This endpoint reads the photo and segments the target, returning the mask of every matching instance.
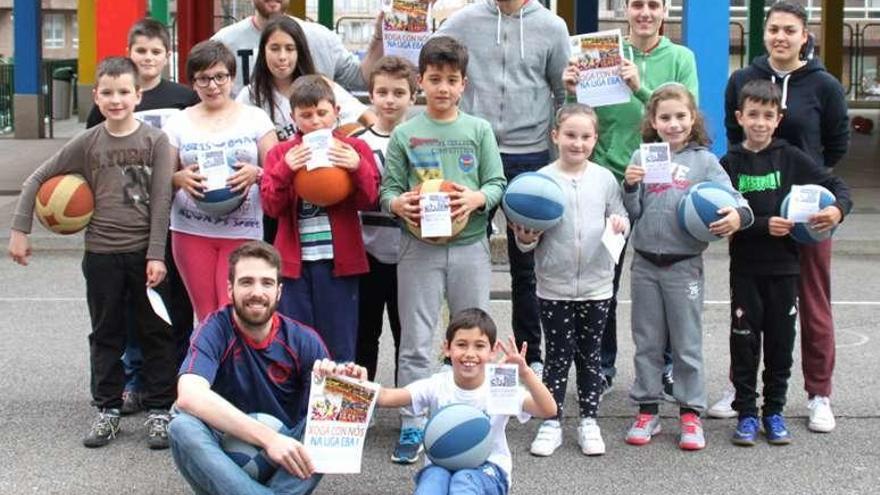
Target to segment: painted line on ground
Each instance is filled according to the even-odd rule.
[[[0,302],[85,302],[87,298],[81,297],[0,297]],[[849,306],[880,306],[880,301],[832,301],[832,305]],[[729,305],[731,301],[719,300],[708,300],[703,303],[707,305]],[[632,304],[632,300],[619,300],[617,304]],[[495,298],[493,302],[509,302],[509,299],[499,299]]]

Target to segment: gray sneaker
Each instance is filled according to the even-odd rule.
[[[83,439],[83,445],[88,448],[97,448],[107,445],[111,440],[115,438],[120,430],[120,409],[110,408],[108,409],[100,409],[96,418],[92,424],[88,433]]]
[[[158,450],[169,448],[168,431],[168,427],[171,417],[167,410],[161,410],[155,409],[149,411],[147,418],[144,424],[147,428],[147,441],[149,449]]]
[[[648,444],[651,440],[653,436],[657,434],[661,431],[660,418],[659,414],[639,413],[636,419],[626,435],[626,443],[639,446]]]

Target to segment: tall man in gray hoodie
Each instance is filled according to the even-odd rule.
[[[439,28],[435,34],[454,37],[468,48],[471,62],[468,66],[467,83],[460,105],[463,111],[488,120],[491,124],[499,145],[506,178],[510,181],[521,173],[536,170],[551,162],[549,134],[554,110],[563,103],[565,93],[561,78],[569,57],[568,29],[563,20],[547,9],[537,0],[480,0],[455,12]],[[512,327],[518,346],[528,342],[527,361],[539,375],[543,368],[541,354],[541,332],[535,285],[533,253],[523,253],[516,249],[514,232],[507,228],[508,250],[512,283]]]

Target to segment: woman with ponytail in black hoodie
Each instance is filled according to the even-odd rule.
[[[775,134],[803,151],[817,163],[828,168],[834,167],[847,152],[849,136],[846,97],[840,82],[826,70],[819,60],[812,57],[806,12],[801,5],[784,1],[771,5],[765,23],[764,40],[768,55],[759,57],[748,67],[736,71],[729,80],[726,93],[726,123],[728,142],[735,144],[743,142],[743,132],[735,117],[740,89],[752,79],[769,79],[781,88],[783,118]],[[805,386],[809,399],[810,418],[808,426],[812,431],[829,432],[835,427],[835,420],[830,406],[831,382],[834,365],[834,328],[830,300],[830,274],[831,240],[812,245],[800,245],[800,300],[801,346]],[[723,405],[717,403],[709,411],[710,415],[724,411]]]

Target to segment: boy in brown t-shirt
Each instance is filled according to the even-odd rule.
[[[168,410],[173,401],[176,366],[174,343],[170,326],[155,314],[147,297],[146,288],[164,291],[165,264],[164,258],[171,200],[172,153],[166,136],[162,131],[136,121],[133,112],[141,97],[137,68],[129,58],[114,57],[103,60],[97,70],[97,83],[93,93],[96,104],[106,119],[104,124],[88,130],[72,140],[36,170],[25,182],[16,208],[10,233],[9,252],[15,262],[26,266],[31,253],[28,236],[31,230],[35,197],[41,184],[55,175],[74,173],[82,175],[91,188],[95,202],[94,213],[86,230],[83,266],[92,331],[89,336],[92,377],[92,402],[100,411],[83,443],[87,447],[101,447],[118,434],[124,377],[121,361],[126,335],[124,299],[128,298],[133,308],[145,359],[142,372],[145,384],[143,402],[148,411],[148,446],[153,449],[167,448]]]

